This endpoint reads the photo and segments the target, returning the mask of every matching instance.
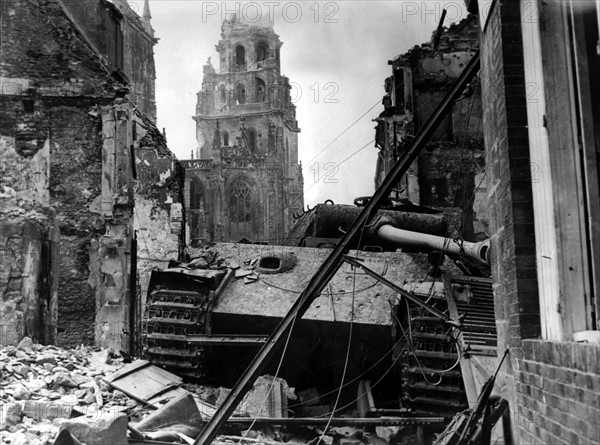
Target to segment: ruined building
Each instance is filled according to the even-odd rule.
[[[203,239],[219,241],[239,241],[244,238],[256,242],[279,244],[291,227],[294,213],[303,208],[303,181],[301,169],[298,163],[298,135],[300,131],[295,116],[295,107],[291,102],[289,80],[280,73],[280,50],[282,43],[272,27],[245,24],[234,17],[222,23],[222,38],[216,47],[219,54],[219,71],[215,69],[209,60],[205,65],[202,89],[199,93],[195,117],[198,146],[194,160],[183,161],[186,171],[185,196],[190,240]]]
[[[152,36],[148,13],[141,19],[123,1],[89,0],[77,2],[21,0],[7,3],[2,18],[0,138],[2,142],[0,229],[0,290],[3,299],[0,305],[1,344],[16,344],[25,334],[41,342],[73,346],[83,343],[128,350],[135,337],[135,300],[152,261],[163,262],[166,255],[177,256],[182,238],[183,217],[181,203],[183,174],[159,131],[154,126],[154,75],[152,47],[156,41]]]
[[[597,49],[600,22],[597,2],[558,1],[554,2],[536,1],[493,2],[491,6],[471,0],[466,2],[472,12],[478,14],[481,54],[481,84],[484,107],[483,127],[488,168],[486,177],[491,219],[491,260],[499,351],[510,347],[510,354],[496,386],[499,394],[508,401],[511,414],[512,443],[530,444],[598,443],[600,436],[600,252],[598,245],[600,225],[600,201],[598,155],[600,144],[600,60]]]
[[[461,228],[461,236],[470,241],[481,241],[489,236],[485,176],[485,157],[481,119],[482,113],[481,90],[475,81],[472,87],[454,105],[451,113],[445,119],[396,188],[392,196],[399,200],[407,200],[417,205],[442,209],[453,208],[460,209],[462,213],[456,222]],[[379,149],[375,177],[375,187],[379,186],[385,176],[406,149],[413,138],[440,102],[450,85],[461,72],[478,48],[478,33],[476,16],[471,16],[458,23],[434,33],[430,41],[414,48],[388,62],[392,68],[392,75],[385,80],[386,93],[383,99],[384,110],[376,120],[376,145]]]

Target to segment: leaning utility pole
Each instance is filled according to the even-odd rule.
[[[428,140],[451,109],[455,100],[459,98],[463,91],[479,71],[480,62],[479,53],[476,53],[460,75],[454,82],[448,92],[420,130],[407,149],[393,167],[371,199],[324,262],[316,272],[307,286],[260,350],[224,401],[207,424],[193,445],[209,445],[217,434],[218,430],[229,417],[276,351],[282,344],[288,331],[296,319],[300,319],[339,269],[344,262],[344,254],[348,252],[351,239],[362,229],[388,196],[390,190],[408,170]]]

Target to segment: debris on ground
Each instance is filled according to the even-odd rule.
[[[46,346],[34,343],[27,336],[16,346],[7,346],[0,348],[0,435],[2,444],[21,445],[44,445],[53,443],[62,428],[80,431],[80,441],[93,445],[77,425],[78,419],[85,420],[81,426],[93,430],[89,435],[97,437],[110,437],[110,443],[118,444],[116,425],[124,423],[126,432],[127,416],[120,420],[120,414],[143,408],[120,392],[115,391],[102,381],[103,377],[119,369],[125,360],[113,350],[96,350],[86,347],[66,350],[53,346]],[[111,436],[103,436],[99,429],[103,429]],[[110,412],[110,423],[105,419]]]
[[[142,360],[126,363],[127,359],[111,349],[100,350],[82,346],[68,350],[53,346],[43,346],[26,338],[17,346],[0,347],[0,443],[10,445],[60,445],[75,444],[98,445],[118,445],[154,443],[192,443],[216,408],[229,392],[228,388],[216,388],[183,382],[180,378]],[[260,377],[230,420],[213,443],[217,445],[238,444],[268,445],[279,444],[373,444],[402,443],[392,440],[400,428],[375,428],[371,434],[359,427],[331,427],[325,432],[322,426],[300,425],[286,425],[274,426],[264,422],[252,423],[254,417],[284,419],[289,415],[288,400],[298,400],[294,390],[282,379],[267,375]],[[130,381],[119,390],[114,387],[128,380],[114,377],[136,376],[136,371],[144,373],[145,379],[152,375],[157,368],[164,381],[163,386],[171,385],[169,398],[152,398],[145,396],[143,390],[154,391],[161,390],[140,379],[136,386]],[[313,390],[300,393],[305,400],[316,397]]]

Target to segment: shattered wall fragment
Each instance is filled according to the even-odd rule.
[[[135,211],[134,228],[136,232],[138,249],[138,269],[142,300],[144,305],[150,278],[150,272],[154,267],[165,268],[171,259],[180,259],[185,241],[184,234],[183,188],[184,171],[177,159],[167,147],[164,137],[146,120],[137,118],[135,122],[137,138],[134,145],[136,178],[135,193]]]
[[[3,62],[0,72],[2,103],[0,109],[0,138],[3,158],[2,165],[0,222],[2,251],[10,262],[2,261],[0,288],[6,299],[0,306],[6,333],[0,341],[14,343],[27,334],[41,341],[66,345],[95,344],[128,350],[134,329],[130,308],[137,293],[136,278],[134,218],[134,144],[138,139],[134,122],[143,116],[128,97],[127,78],[117,73],[125,60],[132,71],[137,62],[128,59],[135,50],[140,58],[152,58],[153,37],[140,40],[124,46],[121,32],[122,21],[135,20],[125,2],[119,5],[127,18],[112,3],[101,0],[86,0],[84,5],[58,1],[38,3],[23,0],[10,2],[2,16],[2,46]],[[136,77],[136,89],[146,80],[147,88],[136,97],[139,107],[153,111],[153,63],[140,79]],[[127,27],[126,33],[150,33],[151,27],[147,24]],[[174,214],[182,214],[178,199],[163,197],[173,202]],[[160,203],[153,201],[145,205],[146,213],[153,213]],[[163,151],[169,152],[171,169],[175,169],[174,160],[162,138]],[[153,129],[152,142],[158,132],[148,117],[145,126]],[[158,163],[151,163],[149,170],[163,168]],[[174,226],[181,225],[181,219],[174,216]],[[166,189],[178,188],[167,180]],[[142,181],[155,181],[150,173]],[[169,246],[169,254],[179,248]]]
[[[484,180],[485,160],[481,122],[482,116],[481,91],[476,81],[455,104],[450,115],[446,117],[422,152],[398,185],[396,199],[404,199],[420,205],[441,208],[457,207],[461,209],[463,216],[454,223],[461,228],[461,233],[467,241],[481,241],[489,236],[489,218],[486,202],[486,190]],[[376,146],[380,149],[376,168],[375,185],[379,186],[385,176],[442,99],[448,87],[467,64],[478,47],[477,21],[475,16],[471,16],[443,30],[438,46],[434,48],[434,38],[429,42],[416,46],[406,53],[391,60],[392,74],[385,82],[386,95],[382,98],[385,109],[376,120]]]

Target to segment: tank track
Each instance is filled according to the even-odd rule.
[[[164,368],[180,376],[195,378],[203,377],[206,372],[206,363],[204,347],[200,345],[193,345],[188,342],[186,337],[190,335],[210,334],[210,320],[212,308],[215,303],[215,292],[216,284],[214,280],[198,281],[197,277],[192,277],[178,272],[176,281],[160,272],[153,272],[154,283],[151,282],[145,307],[142,329],[144,347],[143,352],[145,357],[153,364]]]
[[[401,358],[402,400],[402,406],[408,408],[416,415],[428,415],[452,418],[457,412],[468,408],[468,404],[460,367],[457,363],[459,358],[455,340],[448,333],[448,328],[443,321],[424,312],[416,312],[410,317],[411,347],[405,348]],[[442,310],[443,301],[435,305]],[[440,374],[431,370],[448,370]]]

